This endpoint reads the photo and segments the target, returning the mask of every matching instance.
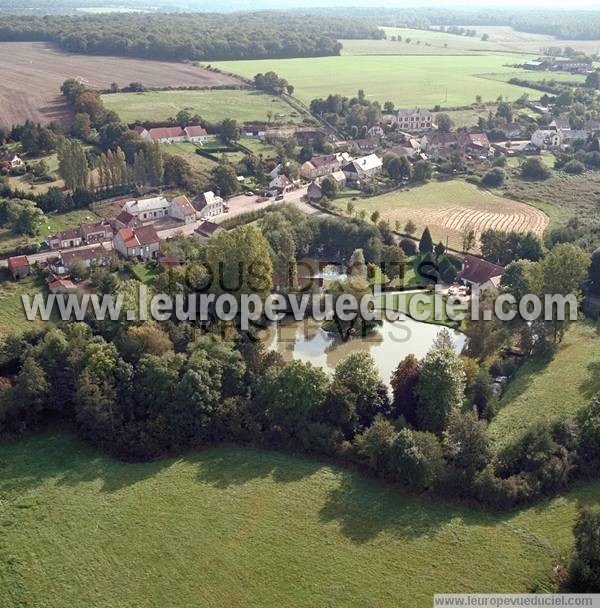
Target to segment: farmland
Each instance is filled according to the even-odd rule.
[[[365,199],[356,199],[340,198],[334,202],[339,211],[345,211],[349,200],[354,201],[357,212],[364,208],[368,215],[377,210],[383,219],[389,220],[393,227],[398,220],[402,228],[410,219],[415,223],[419,232],[429,225],[434,240],[448,241],[449,246],[460,250],[462,245],[462,236],[467,229],[474,229],[478,235],[485,229],[512,230],[521,232],[532,231],[541,235],[548,224],[548,217],[537,208],[501,197],[459,180],[444,182],[432,182],[423,186],[403,191],[396,191],[383,195]]]
[[[0,446],[2,508],[0,522],[3,531],[0,543],[0,603],[4,606],[44,605],[52,608],[113,606],[179,607],[201,605],[207,608],[226,606],[252,607],[373,606],[429,607],[434,591],[481,591],[522,592],[545,580],[559,557],[572,547],[571,529],[578,506],[600,499],[600,484],[576,487],[565,495],[524,510],[503,515],[488,514],[405,496],[361,475],[300,457],[240,448],[214,448],[173,460],[134,464],[112,460],[65,434],[47,434]]]
[[[147,87],[240,85],[240,81],[233,77],[212,72],[190,64],[164,62],[112,57],[92,56],[65,53],[42,43],[5,43],[0,43],[0,73],[2,77],[2,86],[0,90],[0,125],[10,126],[28,119],[46,124],[51,121],[68,119],[70,112],[59,90],[63,81],[69,78],[79,78],[91,88],[107,89],[113,81],[122,87],[134,81],[141,82]]]
[[[122,121],[130,123],[137,121],[162,121],[175,116],[181,110],[187,110],[210,122],[218,122],[226,118],[233,118],[241,122],[260,121],[267,121],[269,116],[280,122],[301,122],[300,117],[291,107],[280,98],[271,96],[261,92],[245,90],[191,90],[193,91],[178,90],[174,91],[157,91],[142,93],[121,93],[104,95],[102,98],[106,107],[116,112]]]
[[[285,78],[295,86],[295,95],[305,102],[334,93],[352,96],[360,89],[365,89],[368,99],[383,101],[391,100],[399,107],[415,105],[423,107],[433,107],[438,104],[447,107],[463,106],[474,102],[477,95],[481,95],[484,101],[495,101],[501,94],[505,99],[514,100],[528,92],[533,99],[539,97],[540,92],[509,84],[503,80],[518,75],[525,77],[528,73],[513,67],[523,62],[523,56],[508,55],[434,56],[371,56],[365,55],[301,59],[219,62],[214,65],[225,71],[238,74],[249,78],[260,72],[273,70]]]
[[[553,421],[574,415],[600,391],[600,379],[597,374],[598,368],[595,358],[600,358],[600,339],[596,327],[590,323],[579,322],[568,331],[553,360],[536,359],[528,360],[519,371],[516,378],[508,387],[500,402],[501,409],[489,427],[490,436],[499,444],[505,444],[535,422]]]

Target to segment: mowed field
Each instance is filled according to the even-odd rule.
[[[105,106],[110,110],[116,111],[122,121],[131,123],[137,120],[144,121],[163,121],[170,117],[175,117],[180,110],[187,110],[194,114],[199,114],[202,118],[211,122],[218,122],[226,118],[233,118],[241,122],[260,121],[267,121],[270,113],[273,120],[281,122],[301,122],[301,116],[282,99],[261,92],[248,90],[177,90],[173,91],[156,91],[141,93],[126,93],[108,94],[102,96]]]
[[[0,605],[9,608],[25,606],[107,608],[188,608],[192,606],[251,608],[377,607],[430,608],[435,592],[523,592],[546,580],[552,568],[572,547],[572,528],[578,506],[600,500],[600,483],[576,487],[564,495],[521,511],[498,516],[411,497],[358,474],[301,457],[242,448],[215,448],[175,459],[139,464],[116,462],[65,434],[47,434],[0,446]]]
[[[365,209],[369,217],[376,210],[380,212],[382,218],[390,221],[392,228],[398,220],[402,228],[410,219],[416,224],[419,232],[428,225],[435,241],[448,242],[450,247],[460,250],[462,246],[462,237],[466,230],[473,229],[478,236],[486,229],[523,232],[532,231],[539,235],[543,233],[549,222],[548,218],[541,210],[526,204],[501,197],[460,180],[441,182],[431,182],[426,185],[402,191],[395,191],[379,196],[363,199],[342,198],[336,199],[335,204],[340,211],[345,211],[350,200],[354,203],[357,211]]]
[[[250,78],[257,73],[272,70],[284,77],[295,86],[295,95],[308,104],[312,99],[336,93],[354,97],[359,89],[364,89],[368,99],[381,101],[393,101],[397,107],[421,106],[431,108],[438,104],[444,107],[462,106],[473,103],[479,94],[486,101],[494,101],[501,95],[508,100],[514,100],[528,92],[532,100],[540,97],[539,91],[508,84],[507,80],[514,76],[526,77],[529,73],[514,67],[524,61],[524,57],[516,55],[416,56],[373,55],[347,56],[335,57],[248,61],[219,62],[212,64],[223,70]]]
[[[77,78],[93,88],[106,89],[114,82],[123,87],[133,81],[140,82],[149,87],[184,86],[212,86],[228,84],[235,85],[241,84],[239,80],[227,75],[214,73],[203,68],[188,64],[102,56],[90,56],[66,53],[42,43],[14,43],[2,42],[0,46],[0,125],[11,126],[29,119],[37,122],[46,123],[51,121],[68,119],[70,113],[59,90],[63,81],[69,78]]]

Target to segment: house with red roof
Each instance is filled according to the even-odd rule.
[[[196,221],[196,211],[193,205],[185,195],[181,195],[172,199],[169,208],[169,216],[174,219],[180,220],[186,224],[192,223]]]
[[[213,235],[225,229],[218,224],[215,223],[208,220],[205,220],[198,226],[194,232],[194,237],[201,242],[205,241]]]
[[[26,277],[30,272],[30,264],[27,256],[15,256],[8,259],[8,268],[14,280],[16,280]]]
[[[157,258],[160,247],[160,241],[157,233],[153,225],[146,225],[135,229],[127,228],[121,228],[116,234],[113,240],[113,248],[126,258],[140,258],[144,260],[149,260]]]

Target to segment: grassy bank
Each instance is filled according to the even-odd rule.
[[[578,487],[562,497],[510,515],[492,515],[408,497],[359,475],[303,458],[242,448],[217,448],[175,459],[143,464],[125,464],[110,459],[66,435],[56,433],[0,446],[0,528],[0,606],[43,606],[47,608],[143,606],[149,608],[202,606],[206,608],[226,606],[272,608],[393,606],[430,608],[433,592],[499,591],[514,592],[530,590],[572,546],[571,528],[578,505],[600,499],[600,484]]]

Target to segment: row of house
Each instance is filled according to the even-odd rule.
[[[425,134],[420,143],[421,149],[430,158],[436,161],[446,159],[457,153],[462,156],[467,155],[472,155],[480,157],[489,157],[492,153],[492,148],[486,133],[450,132],[449,133],[437,131],[436,132]]]
[[[203,144],[208,140],[209,136],[206,130],[203,127],[196,125],[184,127],[163,127],[146,129],[144,126],[137,126],[133,129],[142,139],[158,143],[170,143],[189,142]]]

